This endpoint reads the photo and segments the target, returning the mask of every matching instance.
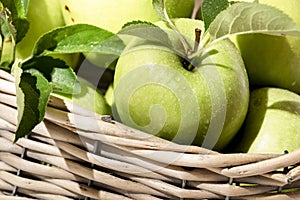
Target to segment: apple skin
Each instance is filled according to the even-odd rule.
[[[134,20],[157,21],[158,17],[152,7],[151,0],[116,0],[112,1],[102,0],[90,0],[87,4],[86,0],[61,0],[61,7],[65,21],[66,25],[77,23],[85,23],[94,25],[107,30],[114,33],[118,32],[126,22]]]
[[[101,115],[111,115],[111,108],[107,103],[103,95],[100,93],[98,91],[91,83],[86,80],[82,78],[78,77],[78,80],[81,90],[79,94],[74,94],[52,93],[52,96],[68,101],[68,102],[86,109],[93,112],[97,113]]]
[[[290,36],[283,37],[258,34],[250,34],[248,35],[243,35],[237,36],[235,42],[240,50],[249,76],[249,81],[251,85],[268,86],[273,86],[288,89],[297,93],[300,93],[300,37]],[[259,3],[270,5],[275,7],[281,10],[292,18],[298,26],[300,24],[300,0],[288,0],[284,1],[280,0],[259,0]]]
[[[106,101],[108,105],[112,107],[114,100],[113,92],[114,94],[113,88],[113,84],[111,83],[106,91],[105,96],[104,96]]]
[[[115,0],[111,1],[103,0],[89,0],[89,4],[84,0],[61,0],[61,6],[63,13],[64,18],[67,25],[77,23],[85,23],[94,25],[107,30],[111,32],[116,33],[120,30],[125,23],[135,20],[147,21],[151,22],[155,22],[159,20],[159,18],[152,6],[152,0]],[[190,17],[192,13],[194,4],[194,0],[166,0],[167,11],[171,18]]]
[[[36,42],[40,36],[51,30],[65,25],[63,17],[60,8],[60,0],[53,0],[49,1],[45,0],[30,0],[28,7],[27,18],[30,24],[29,29],[25,36],[21,41],[21,42],[17,44],[16,49],[16,58],[25,59],[31,56],[32,51]],[[79,59],[79,54],[68,54],[60,55],[56,54],[58,55],[53,55],[53,57],[62,59],[71,67],[75,68]]]
[[[251,91],[249,109],[243,128],[241,130],[240,140],[235,151],[237,152],[260,153],[270,153],[283,154],[285,150],[292,152],[300,148],[300,95],[285,89],[266,87],[265,88],[261,88]]]
[[[170,18],[191,18],[193,12],[195,0],[165,0],[165,4],[167,11],[168,14]]]
[[[208,51],[207,56],[203,57],[200,64],[195,71],[189,71],[183,68],[182,62],[182,58],[169,49],[138,40],[130,43],[120,57],[117,63],[114,80],[114,98],[113,111],[114,117],[121,121],[122,123],[172,141],[182,144],[193,144],[218,150],[223,149],[235,135],[241,126],[247,113],[249,94],[248,80],[244,65],[240,55],[233,43],[228,40],[221,41],[212,46]],[[180,32],[184,33],[186,37],[191,37],[191,44],[194,40],[194,32],[195,28],[203,28],[203,22],[199,20],[186,19],[182,18],[173,21]]]

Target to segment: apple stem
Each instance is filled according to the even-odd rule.
[[[197,52],[198,50],[199,45],[201,36],[201,30],[198,28],[196,28],[195,31],[195,36],[194,51],[193,49],[194,52],[193,53]]]
[[[189,61],[190,59],[188,57],[198,51],[201,35],[202,32],[201,31],[199,28],[196,28],[195,31],[195,39],[194,46],[193,50],[189,50],[187,54],[186,59],[184,59],[183,64],[184,68],[189,71],[193,71],[195,68],[195,66]]]

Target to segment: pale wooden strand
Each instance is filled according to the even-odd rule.
[[[113,147],[109,145],[105,144],[101,144],[102,152],[101,150],[101,155],[114,159],[129,162],[136,165],[142,166],[150,170],[155,171],[164,175],[182,180],[197,181],[223,181],[228,179],[227,177],[209,171],[205,169],[197,168],[190,170],[183,169],[183,168],[178,166],[166,165],[152,160],[137,156],[127,151],[120,149],[117,147]]]
[[[32,198],[22,197],[14,196],[0,195],[1,199],[2,200],[34,200]]]
[[[33,132],[37,134],[51,139],[56,140],[67,142],[73,144],[75,144],[82,147],[83,143],[79,136],[75,133],[67,129],[63,128],[62,127],[52,123],[47,120],[43,120],[43,122],[39,124],[34,128]]]
[[[247,177],[239,178],[234,179],[235,182],[242,183],[250,183],[262,185],[271,186],[282,187],[286,185],[287,183],[286,179],[286,175],[282,174],[275,174],[277,175],[271,174],[264,174],[260,175]]]
[[[22,188],[18,188],[18,192],[19,194],[23,194],[34,197],[40,199],[47,199],[51,200],[58,199],[66,200],[75,199],[73,198],[69,198],[64,196],[53,194],[39,193],[39,191],[29,190]],[[4,181],[0,179],[0,188],[1,190],[12,191],[14,188],[14,186],[10,184],[9,184]],[[28,199],[28,198],[17,196],[10,196],[2,194],[2,196],[0,193],[1,200],[4,199],[15,199],[17,200]],[[6,184],[6,188],[5,186],[4,188],[2,183],[4,183]],[[34,199],[32,198],[30,198],[30,200]]]
[[[47,176],[53,178],[58,178],[72,180],[81,181],[85,181],[85,179],[79,177],[73,174],[62,169],[58,168],[54,166],[49,166],[43,165],[40,163],[34,163],[21,158],[13,154],[5,153],[0,153],[0,160],[1,160],[7,164],[15,169],[19,169],[19,170],[27,172],[31,174]]]
[[[11,106],[13,107],[17,107],[16,98],[16,96],[8,94],[2,93],[0,93],[0,102]]]
[[[281,187],[288,184],[287,177],[285,174],[281,174],[280,172],[277,173],[272,171],[268,173],[262,173],[257,175],[249,176],[243,177],[245,176],[234,178],[235,182],[247,183],[251,183],[269,186],[276,186]],[[208,170],[224,176],[227,177],[228,180],[230,177],[224,175],[223,172],[224,168],[207,168]]]
[[[74,200],[73,198],[69,198],[64,196],[58,195],[47,194],[32,192],[28,193],[30,192],[23,192],[24,194],[34,197],[38,199],[49,200],[56,200],[54,199],[61,200]]]
[[[101,190],[97,190],[92,188],[85,185],[79,184],[73,181],[67,180],[57,179],[53,179],[40,177],[41,179],[45,181],[56,185],[62,188],[64,188],[73,192],[81,195],[84,196],[96,199],[107,200],[113,199],[120,200],[130,200],[130,198],[116,194],[111,193]],[[109,197],[110,199],[107,198]]]
[[[16,172],[17,172],[17,169],[12,167],[13,166],[8,165],[6,162],[0,161],[0,171]]]
[[[14,139],[14,135],[8,131],[0,130],[0,136],[1,136],[9,140],[9,142],[12,146],[13,147],[18,145],[24,148],[39,152],[43,153],[47,153],[47,154],[59,156],[70,159],[77,160],[76,157],[69,155],[62,151],[58,148],[54,146],[43,143],[42,143],[25,138],[20,138],[17,142],[16,144],[13,144]]]
[[[184,198],[191,199],[217,199],[224,198],[224,197],[214,193],[208,192],[210,191],[201,190],[197,190],[180,188],[175,186],[159,180],[151,179],[136,177],[131,177],[131,179],[139,182],[161,191],[164,193],[171,195],[175,197],[181,198],[186,199]]]
[[[0,178],[0,189],[3,191],[12,191],[14,188],[14,186],[13,186]]]
[[[9,73],[3,70],[0,70],[0,79],[3,79],[11,82],[15,82],[15,78],[13,77],[14,76]]]
[[[288,172],[287,177],[287,181],[290,183],[300,180],[300,166],[298,166],[296,167],[290,171]]]
[[[22,152],[22,148],[20,146],[16,145],[15,145],[11,142],[5,138],[0,137],[0,152],[9,152],[17,154],[21,154]]]
[[[65,196],[53,194],[42,193],[36,192],[38,191],[33,191],[20,188],[22,189],[20,189],[19,187],[18,191],[19,193],[27,195],[38,199],[49,200],[74,200],[74,198],[70,198]]]
[[[106,173],[97,170],[82,166],[79,164],[65,159],[60,157],[45,155],[44,154],[28,152],[27,156],[52,164],[65,170],[70,171],[75,174],[81,176],[90,180],[102,183],[107,185],[111,187],[115,187],[120,189],[125,190],[132,192],[148,194],[155,195],[164,195],[159,192],[141,184],[126,180],[122,179]]]
[[[13,108],[8,106],[1,103],[0,104],[0,110],[1,110],[0,114],[0,118],[6,121],[11,124],[16,125],[17,123],[17,114],[18,116],[17,110]]]
[[[13,95],[16,95],[16,91],[15,84],[16,83],[12,82],[2,79],[0,79],[0,90],[1,92]]]
[[[176,152],[166,151],[162,151],[140,150],[130,151],[135,154],[146,158],[155,160],[159,162],[168,164],[169,163],[173,165],[180,166],[190,167],[203,168],[226,167],[228,166],[245,164],[265,160],[276,157],[279,155],[271,154],[225,154],[215,155],[193,154],[184,154]]]
[[[296,200],[300,199],[300,192],[291,192],[287,193],[273,194],[268,194],[256,195],[233,198],[229,198],[231,199],[244,200]]]
[[[0,119],[0,128],[1,130],[5,130],[13,132],[15,132],[16,128],[14,125],[1,118]]]
[[[142,200],[150,198],[151,200],[151,198],[155,200],[159,200],[168,199],[166,198],[170,199],[168,195],[164,194],[161,193],[160,197],[156,197],[152,195],[146,194],[137,193],[133,193],[117,188],[113,188],[116,193],[122,194],[130,198],[132,198],[136,200]],[[111,190],[112,188],[108,186],[101,183],[97,182],[94,181],[92,185],[96,187],[99,187],[107,190]]]
[[[89,152],[84,151],[72,145],[65,143],[57,141],[56,143],[58,147],[66,152],[79,158],[87,162],[95,164],[102,167],[116,171],[124,172],[127,173],[139,176],[143,176],[151,178],[159,179],[164,180],[170,180],[170,179],[166,177],[149,170],[146,169],[140,166],[133,165],[128,163],[115,160],[106,158],[99,155],[93,154]]]
[[[155,196],[148,195],[142,194],[137,194],[129,193],[131,194],[127,194],[127,196],[132,198],[136,200],[163,200],[163,199],[155,197]]]
[[[258,186],[244,187],[236,186],[228,184],[222,184],[216,183],[218,184],[210,183],[200,183],[198,184],[190,183],[191,186],[198,188],[202,190],[208,191],[224,196],[234,197],[238,197],[242,196],[260,194],[270,192],[275,190],[279,187],[271,186]]]
[[[300,163],[300,149],[290,153],[266,160],[258,162],[230,168],[227,168],[222,170],[222,174],[226,176],[234,178],[252,176],[262,174],[273,171],[283,168],[287,166],[290,166],[297,163]]]
[[[91,197],[96,198],[101,197],[101,199],[105,197],[109,197],[111,199],[129,199],[118,195],[116,195],[108,193],[104,191],[97,191],[97,196],[85,193],[91,189],[87,188],[86,188],[80,192],[79,191],[78,189],[80,189],[84,188],[84,185],[79,186],[78,184],[70,181],[64,180],[60,180],[63,179],[67,179],[79,181],[84,182],[86,182],[86,179],[83,179],[63,170],[55,167],[50,167],[43,165],[38,164],[29,162],[18,157],[7,153],[3,154],[0,153],[0,160],[3,160],[19,169],[23,171],[29,172],[31,174],[38,175],[42,175],[40,176],[36,176],[43,180],[52,183],[61,187],[72,191],[82,195]],[[41,178],[41,176],[45,176],[52,177],[51,179],[47,178]],[[77,189],[75,192],[75,188],[74,184],[78,185]],[[52,179],[56,177],[60,179],[58,179]],[[39,196],[43,196],[42,194]]]
[[[50,193],[55,194],[59,194],[69,196],[74,196],[74,194],[60,187],[42,181],[38,181],[20,177],[4,171],[0,171],[0,178],[5,181],[13,185],[18,187],[32,190],[40,192]]]

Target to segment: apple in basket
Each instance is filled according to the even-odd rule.
[[[85,23],[94,25],[107,30],[111,32],[116,33],[121,29],[123,25],[130,21],[137,20],[153,22],[160,20],[152,6],[152,0],[115,0],[111,1],[105,0],[90,0],[88,4],[85,0],[61,0],[61,6],[66,25],[70,25],[76,23]],[[194,5],[194,0],[166,0],[166,6],[168,13],[171,17],[191,17]],[[104,57],[98,54],[92,53],[84,53],[87,59],[92,63],[98,66],[107,67],[103,61]],[[105,54],[105,60],[110,59]],[[111,58],[112,60],[115,58]]]
[[[106,101],[108,104],[108,105],[112,106],[114,101],[113,92],[114,94],[113,89],[113,84],[110,84],[108,88],[105,93],[105,97],[104,95]]]
[[[80,109],[81,108],[75,106],[79,106],[89,111],[91,111],[101,115],[110,115],[111,113],[111,109],[110,107],[105,100],[104,96],[90,83],[86,80],[78,77],[78,81],[80,88],[80,93],[76,94],[66,94],[55,92],[57,93],[52,93],[52,97],[50,98],[49,103],[51,105],[58,106],[58,102],[60,103],[62,102],[56,99],[55,101],[55,97],[66,102],[62,105],[62,108],[67,105],[67,109],[69,105],[73,108],[70,108],[76,112],[76,109]]]
[[[249,110],[242,130],[236,151],[240,152],[259,153],[275,153],[282,154],[286,149],[289,153],[300,148],[300,96],[297,94],[285,89],[265,87],[257,89],[251,92]]]
[[[251,85],[255,85],[274,86],[288,89],[298,93],[300,92],[300,36],[290,36],[282,37],[258,34],[250,34],[248,35],[243,35],[237,36],[236,41],[237,45],[241,52],[249,77],[249,81]],[[258,0],[259,3],[265,4],[276,7],[292,18],[297,25],[300,25],[300,0]]]
[[[183,144],[192,144],[201,145],[207,148],[223,149],[234,136],[242,124],[247,112],[249,97],[248,79],[242,59],[237,49],[230,40],[222,40],[215,43],[205,50],[203,54],[197,57],[195,63],[186,59],[167,47],[154,44],[141,39],[135,39],[127,46],[117,62],[114,81],[114,97],[113,114],[123,123],[169,140]],[[184,18],[172,20],[175,26],[192,47],[195,42],[195,28],[203,29],[203,21]],[[156,24],[165,30],[176,41],[176,34],[163,21]],[[188,68],[192,64],[194,68]]]
[[[26,17],[30,24],[29,29],[24,38],[17,44],[16,49],[16,58],[25,59],[31,56],[32,51],[35,43],[38,39],[41,36],[45,33],[51,30],[65,25],[63,17],[60,8],[60,0],[54,0],[50,1],[44,0],[30,0],[28,5],[28,9]],[[75,54],[68,54],[70,55],[63,54],[65,55],[54,55],[54,57],[62,59],[70,66],[74,68],[76,66],[79,59],[79,56]]]

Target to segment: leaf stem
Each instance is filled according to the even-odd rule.
[[[170,27],[176,34],[178,37],[180,41],[183,46],[185,54],[188,55],[188,53],[191,49],[188,44],[184,37],[182,35],[169,17],[165,6],[165,1],[163,1],[163,13],[166,21]]]

